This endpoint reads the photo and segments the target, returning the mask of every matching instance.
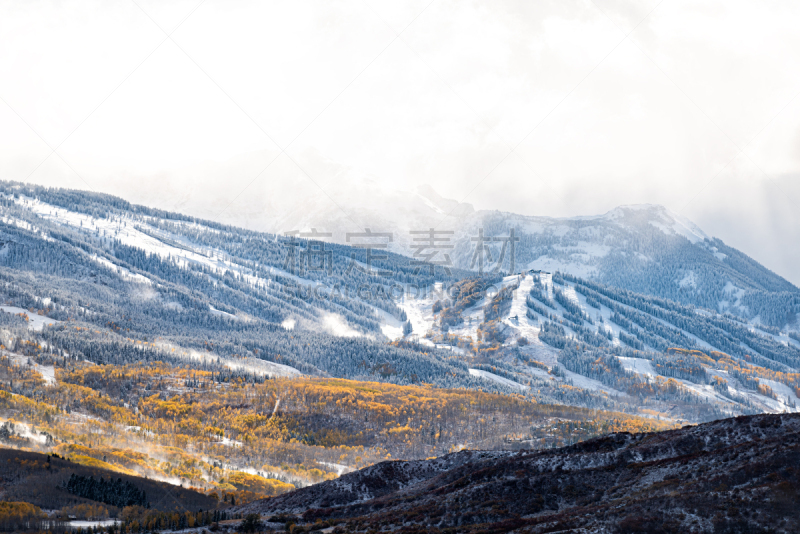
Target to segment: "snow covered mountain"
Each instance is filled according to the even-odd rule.
[[[135,205],[111,196],[0,183],[0,299],[6,312],[26,315],[27,324],[46,342],[94,362],[126,363],[133,359],[175,361],[185,365],[223,364],[231,369],[281,376],[311,375],[476,388],[525,395],[542,402],[616,410],[681,421],[698,421],[745,413],[796,411],[800,402],[800,340],[795,323],[785,322],[781,328],[762,324],[763,317],[787,315],[784,298],[795,298],[796,292],[767,290],[781,280],[757,278],[764,269],[703,236],[699,229],[655,207],[621,208],[603,217],[565,220],[500,219],[485,235],[499,235],[510,227],[519,232],[517,261],[527,269],[504,275],[452,269],[385,251],[251,231]],[[726,277],[760,286],[740,291],[738,307],[760,305],[759,315],[751,320],[642,291],[598,280],[614,274],[612,257],[623,270],[630,263],[647,267],[636,272],[640,278],[681,261],[694,268],[696,294],[709,285],[704,276],[721,285]],[[451,248],[456,263],[466,265],[468,256]],[[560,261],[572,267],[560,273],[548,272]],[[428,198],[441,209],[460,206]],[[480,221],[465,209],[463,221]],[[651,287],[672,286],[671,277]]]
[[[341,244],[354,244],[354,233],[374,232],[391,234],[388,250],[411,257],[422,257],[437,252],[431,261],[450,261],[455,267],[479,269],[482,259],[484,271],[498,270],[509,274],[531,268],[565,272],[614,286],[711,309],[721,313],[729,312],[752,321],[780,328],[798,323],[800,289],[751,258],[705,232],[693,223],[663,207],[654,205],[621,206],[599,215],[558,218],[475,209],[469,204],[443,197],[427,185],[409,191],[331,160],[315,152],[303,153],[302,164],[308,175],[287,173],[281,179],[260,177],[256,180],[242,177],[258,176],[271,157],[261,152],[246,155],[221,165],[209,164],[183,171],[181,184],[195,184],[176,190],[169,188],[158,175],[131,181],[125,196],[142,204],[164,206],[208,220],[227,221],[230,225],[282,235],[286,232],[316,228],[320,232],[331,234],[329,241]],[[431,229],[442,232],[439,244],[454,248],[422,249],[424,234],[410,234]],[[510,249],[501,254],[513,228],[516,237],[512,267]],[[479,243],[484,254],[476,256]]]
[[[431,292],[425,299],[408,299],[400,304],[420,337],[419,344],[448,348],[469,362],[471,375],[524,394],[534,389],[554,402],[581,403],[564,385],[582,390],[599,402],[618,408],[634,405],[685,420],[699,420],[742,413],[800,411],[800,384],[796,370],[800,368],[800,336],[796,331],[782,332],[770,327],[756,327],[732,315],[722,315],[667,300],[619,289],[569,275],[554,275],[536,271],[506,277],[494,285],[469,278]],[[645,383],[646,393],[638,389]]]
[[[779,328],[797,323],[800,306],[800,290],[744,254],[707,235],[693,223],[661,206],[620,206],[601,216],[559,219],[518,216],[496,212],[478,212],[462,224],[465,233],[476,235],[480,228],[491,229],[489,235],[508,236],[513,228],[519,240],[516,251],[516,263],[526,268],[567,273],[621,288],[711,309],[720,313],[729,312],[744,318]],[[473,247],[462,237],[455,250],[456,264],[463,267],[472,265]],[[500,244],[495,244],[495,257],[500,258]],[[506,253],[504,268],[510,259]]]
[[[472,206],[441,197],[429,186],[413,192],[389,190],[365,179],[357,189],[359,194],[332,194],[333,201],[321,198],[271,223],[272,230],[316,228],[331,232],[333,241],[347,243],[347,233],[368,227],[374,232],[392,232],[393,238],[388,249],[404,255],[435,254],[431,260],[461,268],[507,274],[532,269],[567,273],[618,287],[732,314],[766,325],[780,328],[796,325],[800,311],[800,289],[741,252],[710,236],[689,220],[659,205],[620,206],[602,215],[561,218],[529,216],[497,211],[475,211]],[[422,249],[424,234],[415,233],[433,228],[442,232],[438,234],[440,250]]]

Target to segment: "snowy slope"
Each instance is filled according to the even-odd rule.
[[[24,315],[27,319],[29,329],[36,331],[41,331],[45,325],[52,325],[58,323],[59,321],[48,317],[39,315],[28,310],[14,306],[0,306],[0,310],[4,312],[16,315]]]
[[[490,360],[464,348],[463,341],[456,349],[469,361],[483,363],[482,367],[470,367],[470,374],[522,390],[568,386],[626,404],[633,402],[625,391],[614,383],[624,384],[625,375],[620,375],[621,382],[607,381],[606,377],[587,374],[562,359],[562,351],[541,336],[544,323],[555,324],[564,330],[567,343],[582,343],[584,332],[599,334],[600,349],[585,344],[583,349],[605,351],[618,361],[622,373],[635,380],[665,384],[675,373],[653,358],[675,359],[676,355],[662,355],[670,342],[659,335],[678,335],[689,344],[685,348],[701,351],[698,367],[704,371],[694,379],[678,378],[686,398],[715,407],[723,415],[747,413],[752,410],[772,412],[798,411],[800,407],[791,373],[776,374],[763,368],[790,370],[783,364],[763,356],[756,366],[742,354],[730,356],[735,364],[759,377],[757,382],[769,386],[775,395],[769,397],[730,373],[725,364],[714,362],[706,355],[726,350],[716,345],[713,337],[700,338],[693,329],[685,330],[667,320],[671,317],[642,313],[632,302],[608,301],[596,307],[590,306],[585,291],[576,284],[562,279],[556,284],[549,273],[527,273],[506,277],[488,288],[485,295],[474,305],[462,311],[463,323],[449,328],[446,335],[441,329],[439,313],[432,312],[434,303],[441,300],[447,303],[447,292],[440,288],[420,299],[405,299],[403,307],[414,327],[413,337],[423,336],[420,342],[438,346],[456,339],[469,340],[475,346],[480,344],[480,331],[485,325],[483,315],[500,288],[515,288],[508,309],[496,320],[502,327],[506,339],[493,350]],[[772,341],[782,339],[751,328],[739,329],[751,336],[745,351],[752,356],[760,351],[769,356],[777,345],[793,354],[790,344],[771,345]],[[577,306],[586,318],[579,329],[568,317],[567,309],[553,298],[559,291],[571,305]],[[643,333],[640,325],[624,326],[625,320],[615,318],[621,312],[635,318],[639,314],[657,329],[651,334]],[[534,304],[547,315],[532,311],[527,302],[533,290],[541,291],[551,300],[548,306],[534,299]],[[711,382],[718,377],[727,383],[724,394],[713,387]],[[697,317],[717,318],[711,311],[699,316],[692,311],[685,311]],[[642,344],[641,350],[634,350],[631,339]],[[662,408],[667,411],[675,410],[668,402]],[[665,345],[653,345],[653,339]],[[768,377],[781,376],[780,381]]]
[[[718,307],[693,307],[651,298],[647,292],[622,292],[617,284],[591,285],[611,272],[624,277],[632,265],[639,269],[632,286],[651,278],[648,265],[666,265],[690,252],[712,270],[732,278],[724,282],[707,278],[709,271],[691,264],[655,280],[665,288],[675,286],[700,299],[709,284],[719,287],[726,304],[723,310],[754,313],[759,304],[747,278],[733,268],[737,253],[713,241],[694,224],[658,206],[623,206],[601,216],[555,219],[473,211],[426,190],[398,195],[386,204],[376,203],[388,218],[396,215],[387,204],[413,202],[415,223],[430,224],[431,217],[454,211],[460,213],[450,254],[456,265],[473,266],[472,236],[486,225],[496,236],[513,229],[518,237],[515,273],[489,276],[479,297],[458,311],[458,320],[443,329],[440,307],[453,307],[451,288],[479,275],[464,271],[430,277],[413,291],[406,289],[383,299],[361,291],[417,279],[408,257],[392,256],[392,273],[387,279],[354,255],[364,250],[340,247],[332,251],[338,263],[331,273],[298,272],[288,266],[287,238],[228,227],[175,214],[159,214],[112,199],[93,199],[91,210],[71,198],[11,187],[2,195],[5,242],[0,245],[0,259],[11,261],[9,250],[24,250],[30,238],[43,247],[76,243],[71,261],[87,261],[92,269],[79,281],[108,300],[115,299],[111,286],[140,302],[160,302],[170,319],[194,310],[236,331],[256,322],[299,332],[320,332],[340,338],[379,342],[382,351],[389,340],[415,358],[433,358],[471,384],[529,395],[544,402],[570,403],[619,410],[668,412],[673,404],[686,404],[679,410],[688,420],[695,415],[687,406],[698,401],[713,407],[703,417],[758,411],[796,411],[798,404],[796,379],[790,377],[800,368],[800,344],[788,336],[792,325],[780,330],[768,326],[769,309],[763,308],[747,323],[720,314]],[[298,362],[269,362],[237,355],[223,360],[226,367],[273,376],[295,376],[307,370]],[[692,373],[668,361],[680,358],[667,350],[674,347],[702,352],[704,356],[685,356]],[[685,387],[668,402],[657,391],[671,377]],[[58,321],[44,315],[28,313],[30,327],[39,330]],[[483,265],[489,271],[502,254],[502,242],[487,244],[493,259]],[[673,245],[674,258],[657,257],[653,244]],[[763,293],[779,304],[794,293],[785,287],[781,293]],[[35,308],[65,312],[39,295]],[[358,367],[367,376],[386,365],[382,361]],[[780,279],[759,279],[761,288],[782,288]],[[197,359],[200,351],[177,349],[174,356]],[[529,304],[533,290],[546,296],[547,303]],[[708,361],[714,352],[730,354],[730,362]],[[588,287],[611,292],[613,298],[587,293]],[[326,369],[339,369],[338,357],[325,359]],[[416,368],[403,371],[403,380],[416,381]],[[585,277],[566,281],[555,269]],[[403,322],[410,322],[412,334],[403,335]],[[80,305],[79,316],[97,313]],[[648,400],[638,399],[639,392],[652,390]],[[726,381],[724,386],[710,384],[715,377]],[[494,305],[500,316],[486,317]],[[592,354],[591,360],[579,360],[584,351]],[[160,273],[171,268],[169,282]],[[109,285],[109,276],[125,283]],[[506,249],[504,266],[509,265],[510,251]],[[497,295],[509,297],[497,305]],[[343,352],[359,355],[360,348]],[[9,308],[15,314],[25,308]]]
[[[356,231],[355,224],[377,231],[393,232],[393,241],[389,246],[392,251],[410,256],[417,252],[410,231],[432,228],[453,233],[444,235],[453,247],[449,254],[452,265],[466,269],[478,269],[477,240],[482,232],[485,237],[484,270],[510,273],[528,269],[565,272],[640,292],[754,319],[779,327],[798,328],[797,319],[800,312],[800,289],[737,250],[710,236],[692,222],[662,206],[648,204],[619,206],[604,214],[563,218],[542,217],[487,210],[474,211],[471,206],[445,199],[429,188],[414,192],[393,190],[371,183],[349,189],[367,193],[336,198],[343,211],[321,198],[320,209],[299,210],[282,218],[280,224],[268,227],[278,233],[288,228],[324,228],[333,233],[333,239],[345,244],[346,233]],[[515,265],[511,265],[511,250],[502,251],[513,229],[516,237]],[[784,314],[780,307],[793,309],[792,313]]]

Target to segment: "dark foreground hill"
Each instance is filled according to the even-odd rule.
[[[157,510],[182,512],[215,509],[218,500],[197,491],[146,478],[124,474],[97,466],[83,465],[60,456],[5,448],[0,448],[0,501],[27,502],[45,509],[57,509],[84,504],[103,505],[113,513],[130,504],[134,504]],[[136,498],[127,501],[132,492]]]
[[[637,434],[617,433],[568,447],[546,451],[492,452],[465,451],[428,461],[382,463],[330,481],[241,507],[241,512],[270,515],[297,514],[298,524],[328,521],[343,532],[569,532],[651,533],[716,532],[800,532],[800,414],[744,416],[666,432]]]

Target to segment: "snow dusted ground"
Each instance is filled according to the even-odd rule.
[[[236,320],[238,316],[217,309],[210,305],[209,307],[210,309],[210,313],[213,315],[218,316],[225,317]]]
[[[675,379],[699,396],[713,402],[727,404],[731,404],[732,401],[716,392],[711,385],[698,384],[682,379]]]
[[[170,344],[158,342],[157,345],[164,350],[171,351],[174,356],[183,358],[187,360],[201,362],[205,361],[212,362],[219,362],[223,364],[231,370],[244,370],[259,375],[273,377],[297,377],[303,374],[297,369],[290,366],[256,358],[247,357],[233,358],[229,358],[215,354],[196,351],[174,346]]]
[[[355,469],[346,465],[337,463],[318,461],[318,463],[327,467],[333,470],[340,476],[346,473],[353,472]]]
[[[285,511],[292,513],[301,512],[311,507],[323,508],[328,507],[339,501],[346,501],[351,503],[362,502],[396,491],[400,492],[415,484],[427,481],[444,472],[469,462],[477,465],[512,456],[517,453],[508,451],[487,451],[465,450],[429,460],[382,462],[351,473],[345,474],[333,480],[310,486],[299,491],[286,493],[273,498],[252,502],[241,506],[238,510],[245,514],[254,513],[269,514],[276,510]]]
[[[117,273],[123,278],[131,281],[149,285],[152,285],[152,281],[148,278],[138,273],[133,273],[125,267],[115,265],[105,258],[99,257],[95,255],[90,256],[95,262]]]
[[[422,343],[433,344],[422,337],[433,328],[434,316],[432,309],[434,303],[444,297],[441,283],[436,283],[432,290],[428,291],[423,290],[418,294],[411,293],[403,295],[402,300],[398,305],[403,309],[412,325],[413,333],[417,335]],[[402,336],[402,331],[400,331],[398,337]]]
[[[742,396],[747,398],[756,405],[761,407],[764,411],[777,413],[784,412],[795,412],[800,410],[796,401],[797,398],[788,386],[769,380],[759,378],[759,382],[770,386],[777,395],[778,400],[766,396],[759,393],[742,388],[740,382],[735,378],[729,375],[726,371],[717,369],[708,369],[707,372],[711,375],[727,381],[729,392],[735,396]],[[792,407],[792,400],[796,400]],[[730,403],[730,398],[726,400]]]
[[[273,377],[296,377],[301,376],[301,372],[293,367],[273,362],[248,357],[234,360],[225,358],[224,362],[227,367],[233,370],[243,369],[248,371]]]
[[[799,411],[800,401],[792,389],[784,384],[762,378],[758,381],[769,386],[778,396],[780,400],[776,400],[758,393],[737,387],[738,381],[722,370],[708,369],[709,374],[718,377],[727,381],[732,395],[745,397],[755,404],[770,412],[792,412]],[[617,357],[625,370],[641,375],[651,377],[659,376],[653,369],[651,361],[641,358]],[[729,404],[733,401],[718,393],[709,385],[697,384],[683,380],[679,381],[700,396],[711,401]]]
[[[764,411],[771,413],[794,412],[800,411],[798,408],[786,405],[784,401],[772,399],[772,398],[747,390],[741,390],[730,387],[728,388],[735,394],[737,393],[748,398],[757,406],[761,406]]]
[[[511,307],[507,317],[502,321],[508,326],[517,332],[517,337],[525,337],[530,342],[538,341],[538,331],[539,333],[538,321],[527,318],[527,310],[526,299],[533,285],[533,276],[527,275],[520,281],[520,285],[514,292]]]
[[[794,403],[796,406],[800,407],[800,400],[793,389],[786,385],[769,379],[759,378],[759,382],[770,387],[777,395],[785,400],[788,398],[790,402]]]
[[[624,369],[638,374],[653,377],[657,375],[653,369],[650,361],[645,359],[626,357],[618,357],[618,359],[622,364]]]
[[[576,291],[573,287],[561,287],[560,289],[569,299],[578,304],[585,313],[594,319],[597,319],[597,328],[602,332],[611,331],[614,337],[612,345],[616,346],[620,344],[619,337],[619,333],[626,331],[610,319],[614,311],[601,304],[601,309],[598,310],[588,305],[584,296]],[[716,349],[706,342],[702,340],[692,333],[682,330],[658,317],[651,317],[655,320],[667,327],[672,329],[679,330],[687,337],[693,340],[697,345],[697,349],[707,351]],[[549,295],[552,299],[552,281],[547,285],[549,291]],[[625,304],[617,303],[618,307],[631,308]],[[551,281],[553,276],[548,275],[543,281]],[[557,308],[561,309],[560,305],[556,304]],[[648,346],[649,350],[654,350],[653,348]],[[602,323],[599,322],[599,318],[602,318]]]
[[[518,348],[523,354],[550,367],[558,366],[556,350],[541,342],[538,337],[539,330],[538,321],[527,317],[526,299],[534,282],[533,276],[528,274],[507,276],[502,281],[499,287],[507,287],[519,282],[519,287],[514,291],[510,309],[500,321],[511,331],[505,344],[511,344],[521,337],[525,337],[529,344]],[[437,287],[423,298],[406,300],[402,305],[416,333],[425,332],[434,327],[433,303],[444,296],[441,291],[441,287]],[[494,293],[490,293],[475,305],[462,314],[466,321],[458,328],[454,328],[449,331],[457,335],[476,339],[478,327],[483,319],[483,309],[490,301]],[[622,396],[623,393],[604,385],[600,382],[563,369],[567,380],[575,387],[596,391],[601,391],[613,396]],[[529,389],[526,385],[481,369],[469,369],[470,374],[522,391]],[[546,371],[529,366],[526,373],[541,379],[554,379]],[[549,276],[544,275],[543,280],[552,294],[552,287]],[[573,290],[570,297],[577,300],[578,296]]]
[[[55,377],[54,366],[47,366],[38,364],[32,359],[23,355],[5,351],[3,351],[2,355],[6,356],[15,364],[19,366],[29,366],[39,373],[48,385],[55,385],[56,381]]]
[[[487,371],[469,368],[470,375],[475,376],[496,382],[502,385],[521,390],[523,391],[528,389],[528,386],[521,384],[520,383],[495,374]]]
[[[613,396],[624,396],[624,393],[605,385],[594,379],[570,371],[562,367],[563,372],[567,381],[572,383],[573,386],[583,389],[595,391],[601,391]]]
[[[538,335],[540,330],[538,320],[528,318],[526,300],[534,283],[533,275],[524,275],[520,281],[520,285],[514,292],[511,307],[507,317],[503,321],[515,334],[512,338],[516,339],[523,337],[527,339],[528,345],[520,347],[521,352],[533,360],[537,361],[551,367],[557,365],[557,351],[539,340]],[[546,374],[535,368],[530,368],[531,374]]]
[[[28,329],[36,331],[41,331],[45,325],[50,325],[58,323],[60,321],[36,314],[25,309],[13,306],[7,306],[0,306],[0,310],[7,313],[15,314],[25,314],[28,318]]]
[[[58,224],[95,232],[104,237],[113,238],[128,246],[136,247],[146,252],[164,258],[172,258],[185,265],[190,262],[204,265],[214,272],[222,274],[228,269],[246,276],[242,267],[225,260],[224,253],[209,248],[169,245],[166,240],[180,245],[180,238],[134,220],[119,217],[105,218],[96,218],[86,214],[74,212],[36,200],[21,196],[16,201],[42,218]],[[134,280],[144,283],[151,282],[146,277],[131,273],[115,265],[105,258],[93,257],[95,261],[102,266],[130,276]],[[163,240],[153,236],[163,236]],[[252,277],[248,281],[253,282]]]
[[[525,302],[534,280],[530,275],[522,276],[512,275],[504,278],[499,287],[507,287],[520,281],[520,286],[514,291],[512,303],[509,312],[500,320],[512,331],[508,342],[514,342],[520,337],[525,337],[530,344],[519,349],[535,360],[551,366],[556,363],[554,350],[537,339],[539,331],[538,321],[529,319],[526,314],[527,308]],[[433,344],[421,337],[434,328],[435,317],[432,311],[433,303],[448,296],[439,283],[429,291],[420,296],[408,295],[399,304],[412,324],[413,332],[421,338],[419,342]],[[463,312],[464,324],[449,331],[455,335],[477,339],[477,330],[483,319],[483,309],[490,301],[494,293],[491,292],[480,301]],[[383,332],[391,339],[396,339],[402,335],[399,322],[396,326],[389,323]],[[440,347],[452,349],[449,345]]]
[[[551,368],[558,364],[557,359],[558,351],[542,342],[537,337],[532,339],[529,338],[529,345],[520,348],[520,351],[531,359],[541,363]],[[536,368],[528,368],[531,373],[536,370]]]
[[[376,308],[376,313],[381,317],[381,331],[384,336],[391,340],[395,340],[403,336],[402,329],[402,322],[392,315],[383,310]],[[412,327],[413,329],[413,322]]]
[[[661,524],[672,525],[675,532],[712,532],[720,520],[719,508],[742,510],[752,531],[798,532],[798,513],[764,514],[764,503],[780,499],[785,491],[767,478],[776,465],[784,465],[797,448],[800,417],[785,415],[761,415],[718,421],[655,433],[615,433],[557,450],[505,452],[471,451],[459,452],[428,461],[383,462],[333,480],[268,499],[251,502],[233,510],[242,514],[300,514],[313,510],[311,521],[333,517],[350,530],[399,531],[404,529],[422,532],[437,529],[499,531],[508,530],[508,517],[517,511],[533,510],[522,519],[533,518],[529,531],[612,532],[628,517],[635,522],[653,515],[668,495],[672,509],[647,523],[642,532],[655,532]],[[545,486],[558,505],[544,510],[532,506],[534,489]],[[503,495],[507,506],[495,517],[488,508],[494,495]],[[599,496],[588,508],[583,494],[576,492],[576,486],[593,488]],[[722,480],[736,479],[735,491],[711,489]]]
[[[279,288],[283,286],[274,278],[283,278],[303,287],[314,287],[323,295],[333,290],[327,284],[299,277],[289,272],[273,267],[269,267],[270,278],[256,276],[253,270],[232,261],[228,255],[220,250],[195,244],[184,237],[160,229],[141,221],[122,217],[96,218],[89,215],[70,211],[38,200],[21,196],[14,200],[40,217],[55,223],[81,229],[112,239],[116,239],[126,245],[137,248],[165,259],[171,259],[184,266],[191,264],[204,266],[217,276],[222,276],[229,271],[238,275],[254,288],[265,290],[274,287]],[[319,326],[333,335],[347,337],[365,335],[350,327],[343,318],[333,312],[322,316]],[[145,284],[152,284],[151,280],[145,276],[116,265],[107,259],[96,255],[91,258],[101,267],[109,269],[134,282]],[[388,324],[383,333],[392,340],[402,335],[401,325],[380,310],[364,302],[385,318]],[[236,319],[234,315],[212,308],[210,313]],[[193,223],[181,223],[188,226],[201,227],[203,231],[215,232],[214,229]],[[427,331],[422,322],[414,332]]]

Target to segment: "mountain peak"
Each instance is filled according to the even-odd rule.
[[[461,203],[455,200],[443,197],[428,184],[423,184],[415,188],[415,194],[426,202],[427,205],[438,213],[444,216],[464,217],[470,215],[475,211],[473,205],[468,203]]]
[[[624,220],[628,223],[647,223],[671,235],[681,235],[694,244],[698,243],[711,238],[701,228],[687,218],[661,205],[655,204],[633,204],[619,206],[604,214],[600,218],[613,221]]]

